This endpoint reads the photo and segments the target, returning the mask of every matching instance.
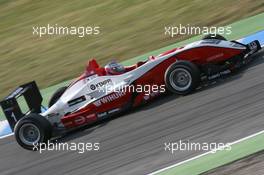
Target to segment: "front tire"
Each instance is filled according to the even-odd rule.
[[[52,127],[50,123],[47,119],[42,116],[35,114],[32,113],[18,121],[18,122],[15,126],[14,133],[17,143],[22,147],[29,150],[34,150],[34,148],[39,147],[41,143],[45,143],[51,138],[52,134]]]
[[[171,65],[167,70],[165,74],[165,84],[167,89],[171,92],[180,95],[186,95],[190,93],[198,87],[200,83],[200,71],[198,67],[194,64],[188,61],[177,61],[177,62]]]

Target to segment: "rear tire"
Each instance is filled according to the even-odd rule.
[[[34,150],[35,148],[40,146],[40,143],[45,143],[51,138],[52,134],[52,127],[49,121],[44,117],[38,114],[36,114],[32,113],[18,121],[18,122],[15,126],[14,133],[17,143],[22,147],[29,150]]]
[[[209,34],[207,35],[202,38],[203,40],[206,39],[215,39],[227,41],[228,40],[224,37],[218,34],[214,35],[216,34]]]
[[[194,64],[188,61],[177,61],[177,62],[171,65],[167,70],[165,74],[165,84],[167,89],[171,92],[180,95],[186,95],[190,93],[198,87],[200,83],[200,71],[198,67]]]
[[[66,87],[61,87],[55,91],[55,92],[50,99],[49,104],[48,102],[48,107],[50,107],[54,104],[55,104],[65,91],[66,91],[67,87],[65,86]]]

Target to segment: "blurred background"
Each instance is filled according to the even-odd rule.
[[[104,64],[110,60],[115,59],[119,61],[125,60],[188,38],[191,35],[172,38],[164,33],[164,26],[174,26],[190,24],[196,26],[224,26],[233,22],[259,13],[264,11],[264,0],[192,0],[123,0],[77,0],[73,1],[67,0],[0,0],[0,93],[0,99],[17,86],[28,81],[36,80],[41,89],[78,76],[83,70],[86,63],[89,58],[96,58],[100,64]],[[64,26],[100,26],[100,35],[90,35],[83,38],[76,36],[48,35],[41,37],[32,34],[33,31],[32,26],[48,26],[46,24]]]

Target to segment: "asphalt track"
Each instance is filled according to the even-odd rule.
[[[47,151],[41,154],[37,152],[32,152],[24,150],[17,145],[13,137],[10,137],[0,140],[0,174],[26,174],[57,174],[72,174],[76,175],[91,174],[135,175],[146,174],[156,170],[187,159],[202,153],[201,151],[179,151],[173,154],[173,155],[164,150],[164,142],[177,142],[180,140],[189,140],[192,142],[210,142],[225,143],[234,141],[264,129],[264,50],[256,56],[256,60],[244,70],[227,78],[218,80],[215,84],[205,87],[190,95],[183,97],[178,97],[174,95],[163,96],[149,104],[130,113],[104,123],[98,127],[89,128],[72,134],[64,139],[69,142],[100,142],[100,151],[88,152],[81,154],[70,151]]]

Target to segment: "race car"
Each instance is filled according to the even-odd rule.
[[[167,92],[183,95],[191,93],[203,83],[229,74],[240,68],[250,62],[253,58],[251,55],[257,52],[261,49],[260,43],[256,40],[246,45],[235,41],[228,41],[223,37],[219,35],[214,36],[208,35],[201,40],[187,45],[183,47],[176,48],[163,53],[157,56],[152,56],[145,60],[130,66],[126,66],[113,62],[104,67],[99,66],[95,59],[89,61],[83,74],[67,86],[59,88],[52,96],[49,103],[48,109],[44,110],[42,103],[42,97],[38,88],[34,81],[23,85],[19,87],[9,95],[0,103],[8,121],[13,131],[18,144],[24,148],[31,150],[41,143],[45,143],[50,140],[64,133],[80,127],[92,124],[108,118],[119,113],[146,103],[162,93]],[[29,110],[23,113],[17,100],[23,95]]]

